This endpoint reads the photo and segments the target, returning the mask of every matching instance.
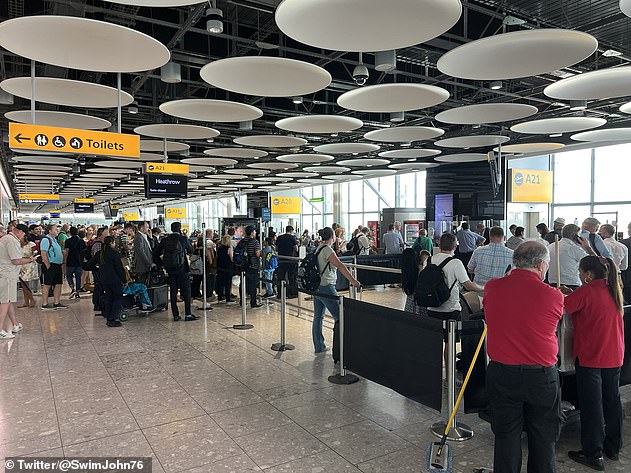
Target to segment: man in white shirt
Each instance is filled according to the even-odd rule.
[[[579,277],[579,263],[582,258],[588,255],[591,250],[589,243],[586,239],[578,236],[580,228],[573,224],[567,224],[562,231],[562,238],[559,242],[560,280],[560,284],[575,290],[582,284]],[[558,282],[556,247],[554,243],[549,245],[550,261],[548,275],[548,282],[552,285],[556,287]]]
[[[369,232],[369,227],[362,227],[361,231],[358,236],[359,251],[358,255],[370,255],[370,242],[367,236]]]
[[[624,271],[628,269],[628,248],[623,244],[615,240],[614,236],[615,234],[615,228],[609,224],[600,225],[600,234],[604,241],[605,246],[607,247],[612,255],[612,258],[618,267],[619,271]]]

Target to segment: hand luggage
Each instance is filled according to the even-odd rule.
[[[148,294],[153,306],[159,311],[163,311],[167,309],[168,303],[169,285],[160,285],[156,286],[148,287]]]
[[[150,287],[155,286],[159,286],[163,285],[167,283],[167,277],[162,269],[152,269],[149,275],[149,280],[147,286]]]

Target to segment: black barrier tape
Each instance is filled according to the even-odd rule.
[[[306,294],[314,297],[318,297],[320,298],[334,300],[339,301],[339,296],[334,296],[329,294],[325,294],[317,292],[311,292],[298,288],[298,292]]]

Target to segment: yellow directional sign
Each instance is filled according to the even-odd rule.
[[[110,209],[113,211],[118,211],[120,207],[120,204],[110,204]]]
[[[145,168],[145,173],[153,173],[176,174],[189,174],[189,165],[185,164],[169,163],[152,163],[146,163]]]
[[[75,198],[74,201],[74,203],[86,203],[91,204],[95,203],[95,199],[93,198]]]
[[[167,207],[166,209],[165,207],[165,218],[168,219],[185,219],[187,214],[186,212],[186,208],[171,208]]]
[[[9,122],[9,146],[13,149],[22,149],[44,151],[51,151],[113,156],[132,157],[140,157],[140,139],[139,135],[124,134],[35,125]]]
[[[139,213],[137,212],[122,212],[122,216],[124,221],[138,221],[139,219]]]
[[[59,203],[59,194],[19,194],[19,199],[20,203]]]

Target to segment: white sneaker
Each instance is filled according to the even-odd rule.
[[[6,340],[15,338],[15,336],[13,333],[9,333],[3,330],[0,330],[0,340]]]
[[[13,327],[12,332],[13,334],[18,333],[22,331],[23,329],[23,324],[19,323]]]

